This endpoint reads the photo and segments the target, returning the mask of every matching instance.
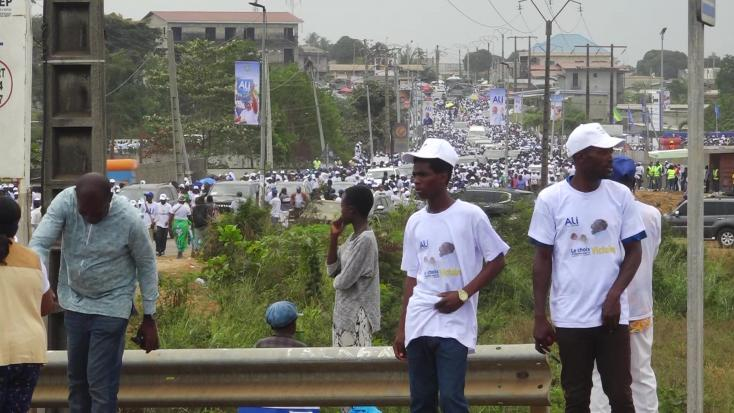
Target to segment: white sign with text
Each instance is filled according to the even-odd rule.
[[[0,132],[0,146],[4,158],[10,162],[0,162],[0,178],[24,178],[28,175],[30,155],[30,131],[31,113],[30,109],[31,93],[31,69],[32,35],[30,23],[30,0],[0,0]]]

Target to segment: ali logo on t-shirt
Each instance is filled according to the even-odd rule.
[[[608,238],[597,234],[603,233],[608,229],[608,223],[602,219],[597,219],[590,225],[591,235],[587,235],[583,233],[572,232],[570,235],[571,240],[582,244],[582,246],[572,247],[570,251],[572,257],[587,256],[592,254],[596,255],[603,254],[616,254],[616,248],[612,246],[594,246],[588,247],[588,243],[593,243],[601,241],[606,241],[601,238]],[[570,218],[567,218],[565,225],[579,226],[579,221],[577,217]]]

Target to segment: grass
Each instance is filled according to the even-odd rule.
[[[229,217],[213,232],[219,235],[207,245],[209,258],[202,273],[171,277],[162,276],[162,300],[159,311],[159,325],[162,348],[201,348],[252,347],[258,339],[271,334],[264,321],[265,308],[271,302],[286,298],[296,302],[304,315],[299,320],[299,339],[312,346],[330,346],[333,290],[323,264],[328,230],[326,224],[297,225],[285,230],[274,229],[262,223],[263,215],[251,210],[248,216]],[[685,412],[686,286],[685,244],[665,234],[654,272],[655,318],[655,342],[653,352],[653,366],[658,377],[661,412]],[[532,343],[532,282],[530,271],[533,250],[526,240],[526,232],[531,210],[528,205],[511,218],[492,220],[499,234],[512,246],[505,271],[480,295],[479,314],[479,344]],[[707,247],[705,282],[705,412],[734,412],[734,357],[730,355],[729,345],[734,337],[734,250],[721,250],[712,244]],[[410,211],[400,210],[373,224],[380,249],[381,293],[383,330],[376,334],[375,345],[390,345],[399,313],[403,275],[399,270],[403,228]],[[552,411],[562,412],[563,400],[559,377],[561,367],[551,360],[553,372]],[[476,407],[472,411],[493,412],[527,411],[508,407]],[[206,287],[193,282],[199,276],[207,280]],[[390,408],[385,411],[405,411],[399,408]]]

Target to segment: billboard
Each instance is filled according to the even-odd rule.
[[[31,31],[29,10],[31,0],[19,0],[17,1],[0,1],[0,132],[0,145],[3,149],[3,159],[12,161],[0,161],[0,179],[13,179],[24,178],[29,175],[30,161],[31,88]]]
[[[506,122],[506,89],[501,88],[490,89],[489,95],[490,113],[490,125],[495,126],[504,126]]]
[[[561,120],[563,117],[563,96],[559,94],[555,94],[550,96],[551,109],[550,118],[551,121]]]
[[[235,61],[235,91],[234,122],[238,125],[260,125],[260,120],[259,114],[260,110],[260,63],[255,61]]]

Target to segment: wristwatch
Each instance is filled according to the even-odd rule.
[[[462,302],[466,302],[469,298],[469,296],[467,292],[463,289],[462,289],[457,290],[457,291],[459,298]]]

